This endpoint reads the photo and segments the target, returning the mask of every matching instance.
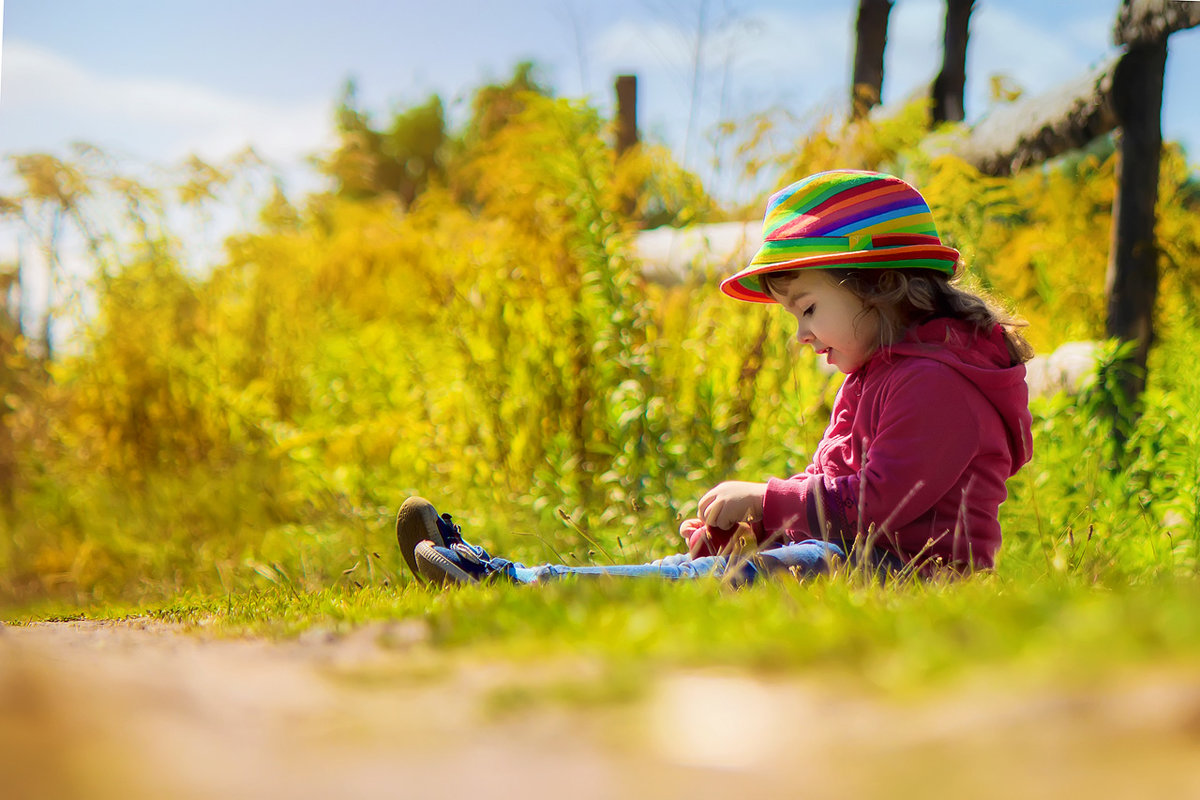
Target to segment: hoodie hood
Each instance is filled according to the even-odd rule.
[[[1031,459],[1033,447],[1025,364],[1013,365],[1001,326],[996,324],[990,332],[984,333],[968,322],[947,318],[938,318],[910,329],[904,340],[880,351],[870,360],[887,359],[894,355],[928,358],[949,365],[979,389],[981,393],[997,411],[1004,422],[1012,455],[1012,474]]]

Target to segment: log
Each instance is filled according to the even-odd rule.
[[[1121,4],[1114,30],[1114,42],[1119,45],[1136,46],[1164,41],[1171,33],[1200,25],[1200,3],[1175,0],[1130,0]]]
[[[649,281],[666,286],[679,285],[709,272],[724,276],[731,274],[746,266],[761,244],[761,220],[744,222],[725,222],[678,228],[662,227],[638,233],[634,241],[634,253],[642,265],[642,274]]]
[[[1117,127],[1117,117],[1112,98],[1113,79],[1121,54],[1110,58],[1081,76],[1046,93],[999,107],[974,126],[966,138],[952,148],[953,152],[985,174],[996,176],[1007,176],[1025,167],[1041,163],[1060,154],[1082,147]]]
[[[1043,94],[997,108],[972,128],[969,134],[950,150],[987,175],[1004,176],[1085,145],[1117,127],[1118,119],[1113,96],[1113,83],[1119,64],[1128,52],[1141,46],[1164,42],[1171,33],[1200,25],[1200,2],[1179,2],[1175,0],[1129,0],[1120,7],[1114,29],[1114,41],[1125,48],[1079,77]]]

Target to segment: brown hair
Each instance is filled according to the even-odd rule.
[[[916,268],[907,269],[827,268],[821,270],[836,284],[849,290],[865,304],[867,312],[878,316],[880,336],[879,346],[887,347],[902,339],[906,331],[913,326],[938,317],[947,317],[971,323],[982,332],[988,332],[998,323],[1002,328],[1013,365],[1023,363],[1033,357],[1033,349],[1019,332],[1026,323],[1015,318],[986,296],[957,286],[958,280],[935,270]],[[763,290],[777,300],[782,297],[786,289],[786,283],[797,275],[796,269],[763,274],[759,276]]]

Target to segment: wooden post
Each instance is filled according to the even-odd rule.
[[[933,99],[932,117],[934,124],[949,121],[961,122],[965,119],[964,102],[965,70],[970,18],[975,0],[946,0],[946,10],[942,68],[934,83],[932,91]]]
[[[1133,370],[1122,381],[1126,401],[1133,402],[1144,387],[1147,356],[1154,337],[1153,315],[1158,283],[1158,250],[1154,229],[1162,144],[1161,121],[1162,95],[1168,44],[1165,37],[1132,45],[1119,63],[1113,81],[1113,101],[1120,129],[1119,158],[1116,171],[1117,191],[1114,201],[1111,245],[1106,277],[1107,310],[1106,331],[1108,336],[1135,343]]]
[[[622,155],[638,143],[638,132],[636,108],[637,98],[637,79],[635,75],[621,75],[616,78],[617,112],[617,122],[616,151],[618,156]]]
[[[894,0],[860,0],[856,26],[856,44],[854,70],[851,87],[851,107],[853,117],[857,119],[866,115],[869,110],[880,103],[884,76],[884,54],[886,46],[888,23]]]

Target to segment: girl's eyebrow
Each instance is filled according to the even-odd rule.
[[[799,291],[794,294],[790,291],[784,294],[785,305],[792,305],[800,300],[809,296],[812,293],[808,291]]]

